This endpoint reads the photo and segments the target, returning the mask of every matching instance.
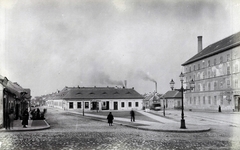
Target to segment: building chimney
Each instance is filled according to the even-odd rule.
[[[198,53],[202,51],[202,36],[198,36],[197,39],[198,37]]]
[[[124,85],[126,89],[127,87],[127,80],[124,80]]]

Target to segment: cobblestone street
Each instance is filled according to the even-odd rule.
[[[0,137],[0,149],[6,150],[10,149],[17,150],[54,150],[58,149],[65,150],[90,149],[107,150],[118,149],[123,150],[130,149],[128,150],[143,149],[205,149],[239,149],[240,145],[239,138],[239,133],[233,132],[239,127],[229,126],[218,126],[214,128],[209,132],[195,133],[182,133],[160,132],[146,131],[130,128],[124,126],[113,124],[113,126],[108,126],[108,124],[104,122],[92,120],[79,115],[73,115],[66,112],[48,109],[47,120],[51,126],[50,129],[38,131],[18,132],[1,132]]]

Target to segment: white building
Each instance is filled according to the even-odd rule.
[[[49,97],[47,101],[46,100],[47,105],[51,107],[55,107],[67,110],[72,109],[83,109],[87,111],[96,110],[102,111],[107,110],[132,110],[130,109],[141,110],[143,107],[143,98],[139,93],[134,90],[134,88],[126,88],[104,87],[65,87],[63,90],[53,96]]]

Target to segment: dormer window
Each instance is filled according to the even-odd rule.
[[[90,93],[88,94],[95,94],[92,92]]]
[[[130,94],[132,93],[128,91],[126,94]]]
[[[77,95],[81,95],[83,93],[80,92],[78,93],[77,94]]]
[[[105,92],[101,93],[104,94],[108,94]]]
[[[117,91],[113,94],[119,94]]]

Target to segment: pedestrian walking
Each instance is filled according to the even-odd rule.
[[[13,130],[13,122],[15,117],[14,112],[14,110],[12,109],[10,109],[9,116],[9,129],[12,128]]]
[[[111,112],[110,112],[108,116],[107,115],[107,119],[110,127],[111,125],[112,127],[113,120],[114,118]]]
[[[130,112],[131,118],[131,122],[135,122],[135,111],[134,113],[133,108]]]
[[[40,118],[40,109],[38,107],[37,110],[36,119],[39,120]]]
[[[28,109],[27,109],[23,112],[22,116],[23,118],[22,122],[23,128],[27,128],[28,123],[29,115]]]

